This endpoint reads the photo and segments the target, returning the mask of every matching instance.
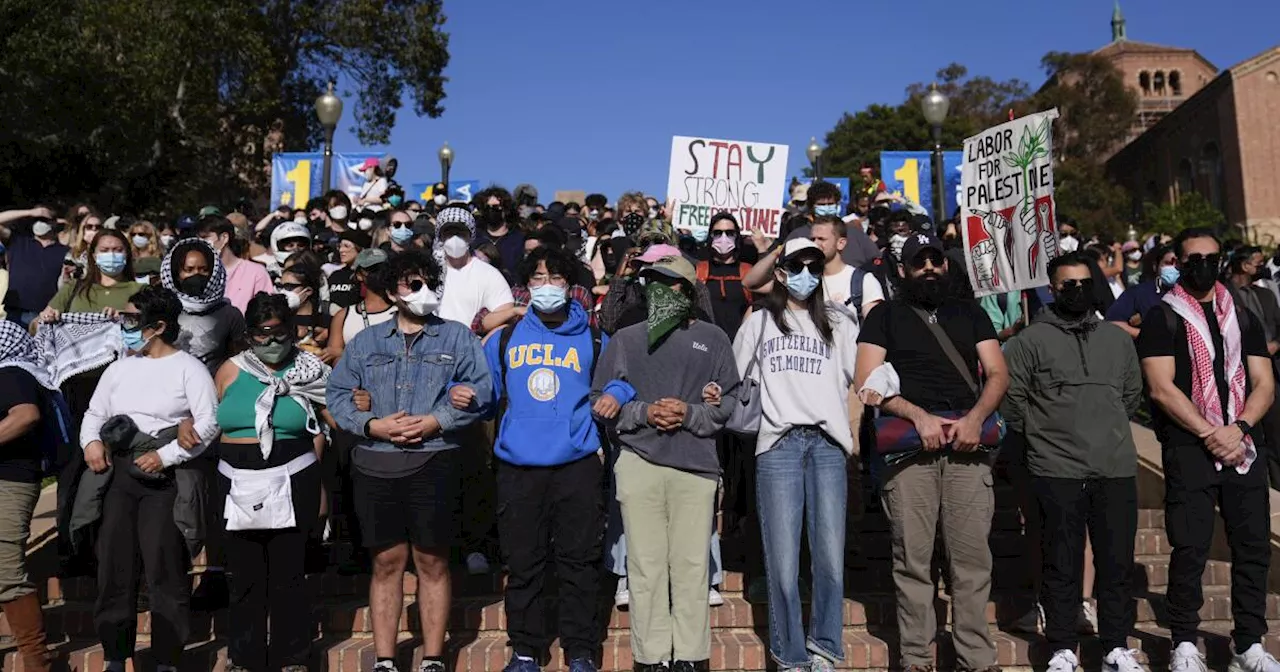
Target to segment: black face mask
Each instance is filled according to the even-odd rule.
[[[481,216],[481,221],[487,229],[499,229],[503,227],[504,221],[501,211],[494,209],[486,209]]]
[[[194,275],[181,280],[178,284],[178,289],[187,296],[200,297],[206,288],[211,277],[207,275]]]
[[[1093,308],[1094,298],[1091,286],[1087,287],[1084,285],[1078,284],[1071,287],[1066,287],[1056,293],[1053,306],[1055,311],[1065,318],[1076,319],[1083,317]]]
[[[1190,260],[1182,265],[1179,281],[1185,288],[1193,292],[1200,293],[1207,292],[1213,288],[1217,280],[1218,268],[1209,260],[1201,258]]]
[[[645,217],[641,213],[631,212],[626,214],[622,217],[621,222],[624,232],[628,236],[633,236],[637,234],[645,222]]]

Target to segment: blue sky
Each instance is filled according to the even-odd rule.
[[[791,175],[800,171],[809,137],[825,135],[845,111],[854,112],[872,103],[900,103],[908,83],[932,80],[935,70],[955,60],[971,71],[1000,79],[1017,77],[1037,86],[1044,80],[1038,61],[1048,51],[1087,51],[1109,42],[1112,0],[913,0],[909,1],[819,0],[768,2],[761,0],[445,0],[451,55],[443,114],[439,119],[417,118],[408,107],[401,110],[388,147],[372,148],[398,156],[400,183],[439,180],[438,147],[447,140],[457,154],[451,177],[503,184],[534,183],[544,204],[558,188],[603,192],[612,200],[625,190],[665,191],[672,135],[693,135],[790,144]],[[1122,0],[1129,39],[1193,48],[1221,69],[1279,44],[1280,3],[1275,0]],[[356,151],[359,143],[351,132],[339,133],[336,151]]]

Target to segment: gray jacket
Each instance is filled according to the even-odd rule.
[[[1136,452],[1128,419],[1140,406],[1143,389],[1141,369],[1132,338],[1115,325],[1100,321],[1093,315],[1078,321],[1067,321],[1050,309],[1040,313],[1035,323],[1007,343],[1004,354],[1010,371],[1011,383],[1001,409],[1010,429],[1022,433],[1026,437],[1028,469],[1035,476],[1078,479],[1135,477],[1136,473]]]

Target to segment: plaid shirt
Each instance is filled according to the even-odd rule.
[[[575,301],[581,305],[587,313],[589,320],[589,324],[593,327],[597,326],[597,317],[594,309],[593,296],[590,290],[579,285],[574,285],[569,288],[568,295],[569,299]],[[530,304],[531,294],[528,288],[524,286],[513,286],[512,291],[515,307],[526,307]],[[484,335],[482,320],[489,314],[488,310],[482,308],[477,314],[471,326],[473,333]]]

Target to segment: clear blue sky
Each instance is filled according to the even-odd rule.
[[[996,79],[1019,78],[1038,86],[1043,80],[1038,61],[1048,51],[1088,51],[1109,42],[1112,0],[954,0],[768,2],[761,0],[445,0],[451,57],[441,118],[419,118],[403,107],[386,150],[398,157],[400,183],[439,180],[437,150],[446,139],[457,153],[451,177],[503,184],[534,183],[544,204],[558,188],[603,192],[612,199],[632,188],[660,195],[665,191],[671,136],[695,135],[790,144],[790,175],[799,172],[810,135],[821,138],[846,111],[856,111],[872,103],[900,103],[908,83],[931,80],[937,69],[953,61]],[[1280,0],[1122,0],[1129,39],[1196,49],[1221,70],[1280,43]],[[359,142],[345,130],[337,139],[337,151],[355,151]]]

